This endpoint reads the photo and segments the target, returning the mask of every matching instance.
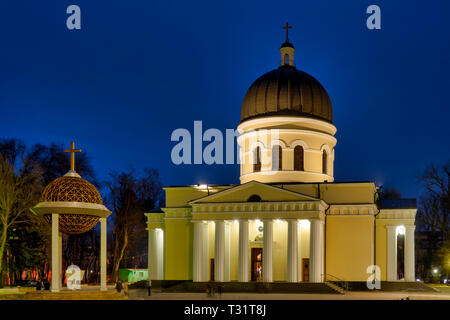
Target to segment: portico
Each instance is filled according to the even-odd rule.
[[[302,281],[301,270],[301,258],[310,259],[310,274],[309,281],[316,282],[323,282],[323,253],[324,239],[323,228],[325,211],[327,204],[323,201],[304,195],[294,194],[289,191],[270,186],[263,186],[271,189],[272,194],[278,193],[284,195],[294,196],[298,199],[287,202],[268,201],[246,202],[217,202],[217,195],[213,195],[192,201],[191,223],[193,224],[193,281],[206,281],[211,280],[210,261],[214,258],[214,281],[235,281],[246,282],[251,281],[252,258],[251,249],[256,248],[262,248],[262,282],[280,281],[297,282]],[[238,193],[248,194],[249,190],[257,186],[261,189],[261,184],[254,182],[233,188],[233,192],[222,192],[221,197],[234,197]],[[286,270],[281,273],[277,270],[277,276],[274,280],[274,268],[279,270],[281,263]],[[204,254],[207,248],[214,248],[211,257]],[[233,251],[238,259],[231,259],[229,254]],[[230,270],[236,270],[231,275]],[[305,235],[309,236],[305,242]],[[303,237],[299,236],[304,233]]]
[[[257,220],[240,219],[240,220],[193,221],[194,229],[193,262],[193,281],[200,282],[212,280],[208,271],[208,256],[204,255],[205,247],[210,246],[208,236],[205,241],[204,235],[210,228],[214,229],[214,238],[211,242],[214,242],[214,281],[232,281],[247,282],[251,281],[250,243],[252,242],[249,237],[250,228],[254,228],[259,224]],[[323,242],[322,223],[317,219],[288,219],[284,220],[278,219],[265,219],[263,223],[262,260],[262,282],[274,282],[274,250],[285,250],[278,254],[287,257],[287,267],[285,281],[290,282],[301,282],[301,266],[299,250],[301,240],[299,236],[304,225],[320,226],[305,230],[311,234],[309,244],[313,245],[310,250],[312,272],[309,281],[314,282],[323,282]],[[286,243],[277,243],[274,248],[274,225],[283,225],[281,228],[289,230],[285,235]],[[237,264],[232,266],[230,256],[230,246],[233,246],[232,242],[238,242],[238,249]],[[232,227],[237,225],[238,237],[233,239],[228,236]],[[231,279],[230,270],[237,268],[237,279]]]

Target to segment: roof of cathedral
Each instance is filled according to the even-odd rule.
[[[380,199],[379,202],[379,208],[382,209],[417,209],[417,203],[416,199]]]
[[[327,121],[332,123],[332,105],[329,97],[326,91],[320,83],[312,76],[292,66],[285,64],[276,69],[269,72],[260,77],[251,85],[246,94],[241,107],[241,123],[247,120],[260,117],[274,116],[298,116],[309,117]]]

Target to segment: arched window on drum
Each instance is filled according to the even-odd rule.
[[[297,171],[304,171],[304,150],[302,146],[298,145],[294,148],[294,170]]]
[[[259,146],[255,148],[253,152],[253,171],[256,172],[260,172],[261,170],[261,150]]]
[[[272,147],[272,171],[281,171],[282,169],[282,147],[278,145],[276,145]]]
[[[323,150],[322,159],[322,170],[323,174],[328,174],[328,155],[326,150]]]

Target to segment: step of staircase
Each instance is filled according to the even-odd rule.
[[[325,282],[325,284],[334,290],[340,293],[341,294],[345,294],[346,291],[342,288],[335,284],[331,282]]]
[[[301,282],[297,283],[277,282],[272,282],[268,283],[262,282],[222,282],[223,289],[222,292],[227,293],[304,293],[333,294],[340,294],[341,292],[335,288],[324,283],[319,283]],[[161,286],[161,292],[180,292],[203,293],[206,291],[207,282],[200,282],[185,281],[167,286]]]
[[[430,287],[423,283],[419,282],[392,281],[381,281],[380,286],[381,286],[380,291],[395,292],[405,292],[409,291],[414,292],[433,292],[437,291],[434,288]],[[349,291],[373,291],[369,289],[368,290],[366,281],[353,282],[355,281],[346,282]]]

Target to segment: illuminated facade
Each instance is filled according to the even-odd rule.
[[[383,281],[415,281],[414,235],[416,208],[415,201],[378,201],[378,189],[374,182],[335,182],[333,168],[336,142],[331,102],[326,91],[316,79],[294,67],[294,47],[287,38],[280,49],[281,66],[257,79],[248,90],[242,105],[238,142],[241,148],[241,162],[240,185],[199,185],[164,188],[166,193],[166,205],[161,212],[147,213],[149,240],[149,274],[151,279],[209,281],[319,282],[340,280],[351,281],[367,281],[374,264],[380,267],[379,279]],[[399,240],[401,240],[404,259],[403,266],[398,260]]]

